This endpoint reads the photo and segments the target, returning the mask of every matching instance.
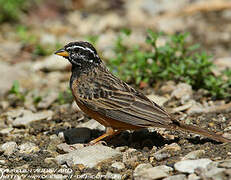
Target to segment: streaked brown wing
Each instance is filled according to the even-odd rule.
[[[148,98],[125,83],[119,80],[117,84],[113,83],[113,89],[110,88],[110,86],[104,86],[91,91],[92,93],[96,92],[100,89],[97,96],[91,94],[89,99],[86,94],[78,97],[78,101],[79,101],[90,109],[99,113],[109,118],[134,125],[144,127],[153,126],[157,126],[162,127],[163,125],[167,125],[172,123],[172,121],[167,113],[159,106],[153,102],[148,99]],[[88,95],[89,97],[89,90]],[[117,77],[112,77],[115,78]]]

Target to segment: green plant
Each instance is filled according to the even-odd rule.
[[[68,89],[63,92],[59,92],[58,101],[59,104],[62,104],[71,103],[73,99],[71,90],[69,89],[71,88],[66,88]]]
[[[128,38],[130,31],[123,31],[118,37],[114,49],[116,56],[115,58],[109,59],[108,64],[112,72],[119,76],[126,81],[138,85],[142,82],[145,82],[151,85],[158,81],[169,80],[173,80],[177,82],[185,82],[191,85],[195,89],[203,88],[209,90],[211,95],[218,98],[231,97],[231,70],[223,72],[228,78],[224,79],[222,75],[215,77],[211,70],[215,67],[214,66],[211,60],[211,56],[209,56],[204,52],[198,52],[199,44],[189,46],[186,40],[189,33],[167,36],[163,33],[156,33],[148,29],[148,36],[145,42],[150,46],[151,50],[147,51],[142,50],[135,44],[131,49],[124,45],[124,38]],[[162,45],[158,45],[158,40],[162,39],[164,38],[168,40]]]
[[[16,79],[13,83],[13,84],[9,92],[11,94],[13,94],[18,98],[23,101],[25,100],[25,95],[23,95],[20,91],[20,86],[18,81]]]
[[[29,0],[0,0],[0,22],[7,21],[14,21],[19,19],[19,17],[26,8],[27,8]]]

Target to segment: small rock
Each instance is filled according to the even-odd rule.
[[[34,68],[32,69],[36,71],[38,70],[55,71],[61,70],[65,70],[68,65],[70,65],[70,63],[66,60],[65,60],[61,57],[56,55],[52,55],[48,57],[46,57],[43,61],[39,61],[33,64],[32,68]]]
[[[37,152],[40,150],[38,146],[33,143],[29,142],[22,144],[19,146],[19,153],[23,153],[28,154],[32,153]]]
[[[17,151],[17,147],[18,147],[16,143],[17,142],[11,141],[9,142],[7,142],[1,145],[0,148],[0,152],[2,152],[5,154],[3,155],[8,155],[9,156],[15,152]]]
[[[83,148],[85,146],[82,144],[77,144],[69,145],[65,143],[62,143],[58,145],[57,146],[58,151],[64,153],[62,152],[68,153],[73,151],[77,149]]]
[[[209,179],[217,180],[221,180],[225,179],[225,170],[227,169],[223,168],[219,168],[215,167],[211,169],[210,170],[205,172],[203,175]]]
[[[33,112],[26,110],[28,111],[24,110],[23,114],[21,114],[23,115],[17,118],[13,121],[13,126],[16,127],[25,127],[27,126],[32,122],[40,120],[46,119],[48,120],[52,118],[53,112],[54,111],[47,110],[49,111],[44,111],[36,113],[31,113]]]
[[[62,164],[67,163],[69,167],[70,166],[78,164],[82,164],[87,167],[92,168],[96,166],[99,163],[110,158],[112,158],[121,155],[121,152],[115,150],[109,147],[108,147],[101,145],[95,145],[93,146],[89,146],[79,149],[78,149],[67,154],[57,156],[55,159],[60,164]]]
[[[231,168],[231,160],[223,160],[225,161],[221,161],[219,164],[219,167],[230,168]]]
[[[51,91],[51,92],[46,95],[48,96],[42,97],[42,100],[38,103],[37,107],[40,108],[46,109],[47,108],[57,99],[59,95],[58,92]]]
[[[166,178],[162,179],[165,180],[186,180],[186,178],[187,180],[186,175],[182,174],[177,174],[179,175],[170,176]]]
[[[171,157],[171,153],[169,152],[176,152],[181,150],[181,148],[178,144],[174,143],[173,143],[169,145],[166,145],[165,147],[158,151],[153,154],[154,158],[158,161],[160,161],[169,157]]]
[[[189,174],[188,179],[189,180],[200,180],[201,178],[195,174],[193,173],[191,174]]]
[[[182,160],[197,159],[201,157],[201,156],[205,154],[205,151],[203,150],[195,150],[197,151],[193,151],[189,153],[182,158]]]
[[[125,167],[124,163],[120,162],[116,162],[111,165],[111,166],[119,170],[126,168]]]
[[[138,174],[140,174],[146,169],[152,168],[153,166],[151,164],[147,163],[141,163],[143,164],[139,164],[135,169],[133,174],[134,176],[135,177],[140,175]]]
[[[1,136],[2,135],[6,135],[10,134],[11,131],[13,131],[13,128],[6,128],[1,130],[0,131]]]
[[[92,129],[97,129],[101,131],[105,131],[105,127],[98,122],[93,119],[92,119],[88,121],[79,125],[78,127],[86,127]]]
[[[209,159],[199,159],[197,160],[183,160],[176,163],[175,164],[174,166],[177,171],[187,173],[194,173],[194,170],[198,168],[206,168],[209,164],[209,163],[213,162]]]
[[[165,102],[167,102],[169,99],[165,97],[161,96],[157,96],[157,95],[152,94],[147,96],[150,100],[151,100],[158,104],[159,106],[163,106]]]
[[[168,94],[172,93],[172,91],[176,89],[176,85],[174,81],[168,81],[162,86],[161,86],[160,90],[164,93],[168,93]]]
[[[179,83],[176,87],[176,88],[171,94],[172,97],[176,97],[177,99],[181,99],[181,100],[185,101],[190,99],[193,93],[192,88],[189,84],[183,83]]]
[[[156,160],[159,161],[163,160],[167,158],[171,157],[171,154],[167,152],[162,152],[157,151],[157,152],[153,154],[155,155],[153,155]]]
[[[143,165],[143,167],[139,165],[134,171],[134,174],[133,175],[135,180],[150,179],[154,179],[152,180],[163,178],[169,176],[168,171],[169,173],[169,169],[165,167],[167,167],[168,166],[163,166],[149,167],[149,165]]]

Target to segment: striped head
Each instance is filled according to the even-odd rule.
[[[55,54],[62,56],[67,59],[68,59],[70,63],[74,66],[78,66],[83,68],[86,67],[96,66],[100,64],[102,62],[97,54],[97,52],[94,47],[90,43],[81,41],[77,41],[79,42],[72,42],[64,46],[65,47],[55,52]]]

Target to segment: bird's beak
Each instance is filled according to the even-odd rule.
[[[55,52],[55,54],[60,56],[67,57],[69,56],[69,53],[62,48],[62,49],[59,50]]]

